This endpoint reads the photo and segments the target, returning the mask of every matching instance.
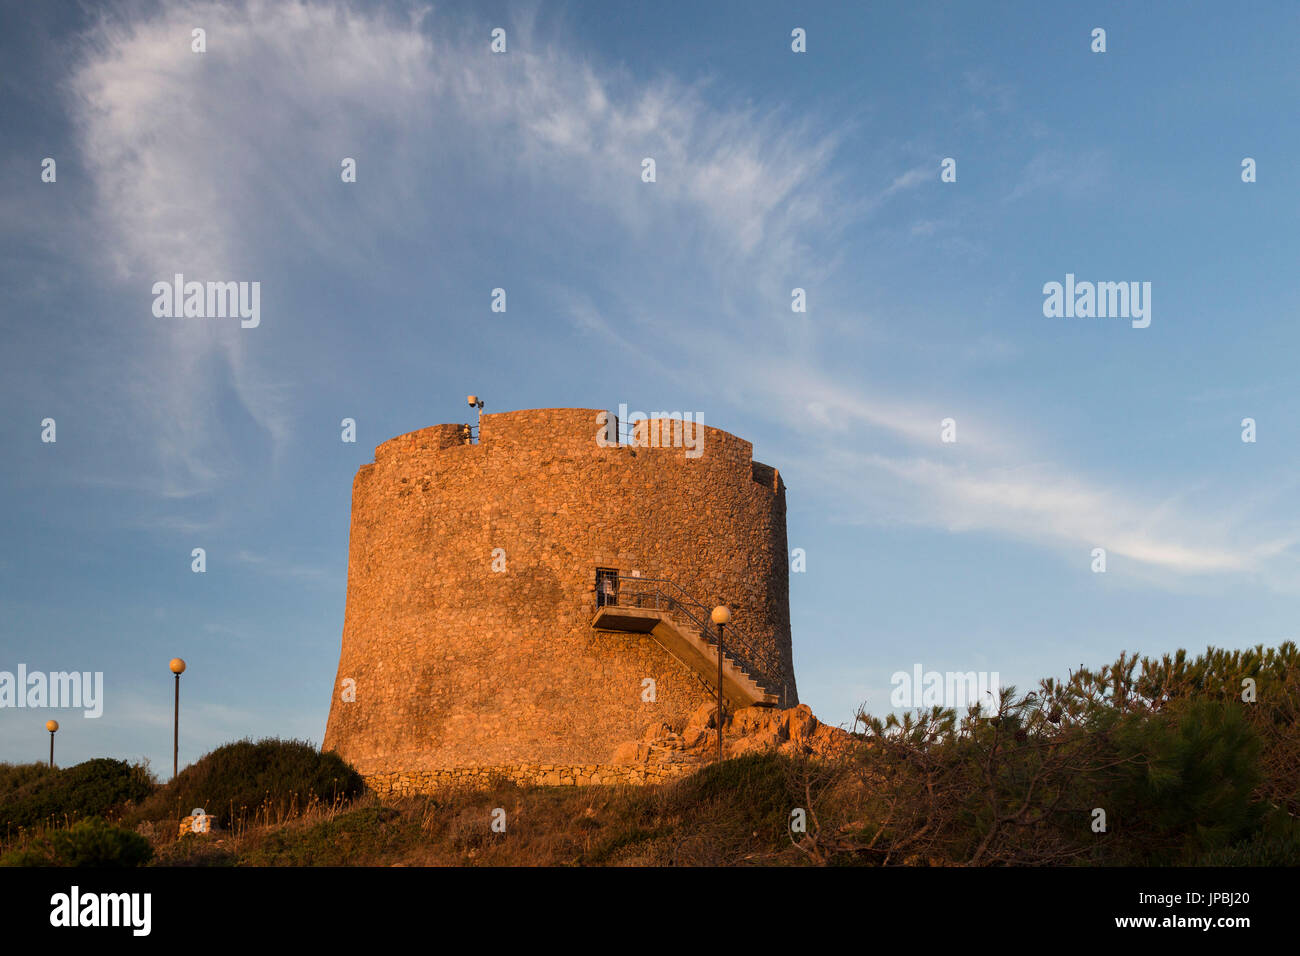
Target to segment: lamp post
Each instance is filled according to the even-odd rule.
[[[178,770],[179,711],[179,687],[180,675],[186,668],[186,662],[180,658],[173,658],[169,664],[169,668],[175,676],[174,734],[173,749],[173,780],[177,776]]]
[[[46,728],[50,734],[50,749],[49,766],[52,770],[54,766],[54,737],[59,727],[58,721],[51,719],[46,722]]]
[[[720,604],[712,610],[711,618],[718,628],[718,666],[717,689],[717,712],[716,717],[718,736],[718,761],[723,760],[723,743],[722,739],[723,729],[723,659],[724,647],[723,642],[725,625],[731,620],[731,614],[729,608]]]
[[[480,442],[481,440],[481,422],[482,412],[485,403],[481,398],[475,395],[468,395],[467,402],[470,407],[475,407],[478,411],[478,417],[477,428]]]

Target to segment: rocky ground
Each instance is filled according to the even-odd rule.
[[[724,756],[728,758],[757,753],[774,752],[790,756],[807,755],[825,757],[843,754],[851,746],[852,738],[844,729],[820,723],[808,706],[803,704],[785,710],[768,707],[750,707],[724,714],[722,731]],[[639,740],[628,741],[617,748],[611,761],[615,764],[703,764],[717,758],[717,737],[716,704],[704,704],[679,726],[657,721],[647,727]]]

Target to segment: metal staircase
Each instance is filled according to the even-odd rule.
[[[647,634],[688,667],[710,687],[716,690],[718,675],[718,647],[717,628],[710,623],[710,610],[670,580],[618,575],[618,588],[598,596],[600,603],[592,623],[593,628],[600,631]],[[722,689],[724,697],[739,706],[774,706],[780,703],[784,684],[775,676],[781,673],[780,664],[771,651],[756,645],[733,623],[725,627],[722,652]]]

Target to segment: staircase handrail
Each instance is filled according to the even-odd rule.
[[[625,606],[644,607],[643,598],[650,595],[655,598],[654,609],[679,613],[694,624],[706,641],[713,645],[718,643],[716,627],[711,624],[711,610],[670,579],[620,575],[617,604]],[[734,622],[734,617],[733,622],[726,624],[723,653],[730,656],[768,693],[775,693],[783,684],[776,676],[781,672],[780,663],[770,649],[756,645]],[[624,600],[625,596],[637,598],[636,604],[630,604]]]

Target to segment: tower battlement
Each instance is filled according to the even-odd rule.
[[[775,486],[775,470],[752,459],[752,444],[722,429],[680,419],[655,417],[637,420],[619,442],[620,430],[617,418],[604,410],[555,408],[483,414],[478,441],[472,442],[470,424],[438,424],[389,439],[375,449],[374,464],[404,463],[417,464],[422,457],[450,449],[465,450],[462,454],[575,455],[641,452],[699,458],[707,454],[736,463],[743,474],[747,469],[754,481]]]

